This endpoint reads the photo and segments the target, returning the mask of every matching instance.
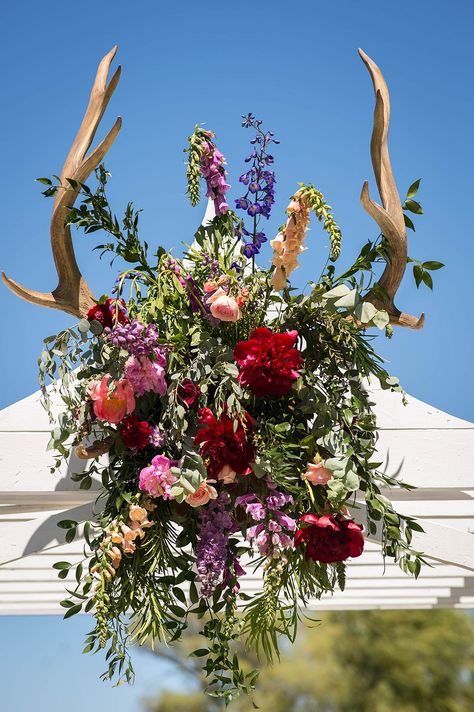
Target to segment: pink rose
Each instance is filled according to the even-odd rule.
[[[333,471],[329,469],[324,467],[322,462],[319,458],[319,461],[315,463],[310,463],[308,464],[306,473],[302,477],[307,480],[314,485],[326,485],[333,475]]]
[[[218,473],[217,478],[225,484],[231,484],[234,482],[237,475],[236,471],[231,468],[229,464],[225,464]]]
[[[226,295],[222,295],[215,300],[211,305],[210,309],[212,316],[221,321],[231,322],[235,322],[240,319],[241,315],[238,303],[234,298]]]
[[[93,383],[90,393],[90,396],[93,402],[93,409],[97,418],[114,424],[118,424],[123,419],[127,413],[131,413],[135,408],[135,400],[132,386],[127,379],[118,380],[109,385],[110,375],[106,375],[99,381]]]
[[[194,507],[198,507],[208,503],[210,499],[216,499],[218,495],[216,490],[213,486],[209,484],[207,480],[204,480],[195,492],[191,494],[186,497],[186,501],[190,506]]]

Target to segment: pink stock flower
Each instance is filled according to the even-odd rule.
[[[172,461],[165,456],[161,455],[157,455],[151,460],[151,465],[142,469],[139,476],[139,486],[140,490],[144,491],[152,497],[163,497],[163,499],[172,499],[171,490],[172,486],[176,483],[177,479],[171,471],[171,465]]]
[[[198,507],[204,505],[212,499],[217,499],[217,492],[215,488],[210,484],[208,480],[204,480],[197,489],[194,493],[190,494],[186,497],[186,501],[190,506],[194,507]]]
[[[110,375],[106,375],[100,381],[96,381],[92,386],[90,392],[90,397],[93,402],[93,409],[95,414],[98,419],[114,424],[118,424],[127,414],[132,412],[135,408],[135,401],[132,384],[126,379],[118,380],[109,385]]]
[[[125,364],[124,372],[126,377],[130,382],[136,395],[141,396],[148,392],[152,392],[164,395],[167,389],[164,367],[166,362],[163,356],[160,354],[161,357],[153,361],[146,357],[138,357],[133,355],[128,358]]]

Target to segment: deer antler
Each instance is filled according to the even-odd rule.
[[[121,118],[119,117],[107,135],[90,154],[86,156],[104,112],[120,78],[121,69],[119,66],[107,86],[107,79],[110,65],[117,51],[116,45],[100,62],[91,92],[89,103],[82,122],[62,169],[60,177],[61,186],[56,195],[53,208],[50,233],[52,250],[58,276],[58,285],[54,291],[47,293],[38,292],[22,286],[9,278],[2,272],[2,280],[16,295],[32,303],[64,311],[77,317],[83,317],[94,303],[93,295],[88,285],[82,276],[76,261],[69,226],[65,226],[66,219],[78,195],[78,190],[73,190],[67,182],[68,178],[81,183],[85,182],[90,174],[99,164],[113,143],[121,127]]]
[[[361,201],[365,210],[377,223],[387,242],[389,250],[389,259],[381,277],[378,282],[387,297],[383,299],[371,292],[365,298],[379,309],[384,309],[389,313],[390,323],[415,329],[421,329],[424,323],[424,313],[418,318],[402,312],[395,306],[394,299],[403,278],[407,263],[407,246],[406,229],[401,204],[390,161],[388,147],[388,133],[390,114],[390,102],[388,88],[380,70],[373,60],[359,48],[359,54],[366,66],[372,78],[376,100],[374,115],[374,126],[371,141],[371,154],[373,169],[382,203],[382,207],[372,200],[369,195],[368,182],[364,182],[361,194]]]

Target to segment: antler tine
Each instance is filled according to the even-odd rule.
[[[38,292],[24,287],[8,277],[2,272],[2,280],[16,295],[32,303],[64,311],[78,317],[84,316],[95,301],[87,282],[83,278],[76,261],[69,225],[65,226],[66,219],[78,195],[78,191],[71,188],[65,179],[70,179],[83,183],[98,165],[112,145],[121,127],[120,116],[110,131],[94,150],[86,157],[87,152],[93,141],[97,128],[120,78],[121,69],[119,66],[108,84],[107,79],[110,65],[117,51],[116,45],[100,62],[91,92],[89,102],[83,120],[65,161],[60,176],[62,188],[58,190],[55,198],[51,222],[50,234],[52,250],[58,276],[58,285],[54,291],[47,293]]]
[[[363,50],[359,49],[359,54],[366,66],[372,78],[376,100],[374,115],[374,126],[371,141],[371,155],[373,168],[381,200],[382,206],[373,201],[369,195],[368,182],[364,182],[361,194],[362,205],[369,215],[376,221],[388,244],[390,256],[379,282],[387,298],[382,300],[372,292],[365,298],[380,309],[385,309],[388,313],[392,324],[417,329],[422,328],[424,321],[424,313],[419,318],[401,312],[394,304],[395,296],[404,276],[407,263],[407,247],[406,230],[402,208],[390,161],[388,146],[388,134],[390,115],[390,103],[388,87],[378,66]]]

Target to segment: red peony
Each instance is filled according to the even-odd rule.
[[[253,418],[246,412],[245,423],[240,422],[235,432],[233,420],[224,412],[218,420],[209,408],[202,408],[199,413],[199,423],[203,426],[198,432],[194,439],[195,444],[201,447],[201,455],[207,459],[207,469],[210,477],[216,479],[223,468],[229,466],[236,474],[247,475],[252,471],[249,465],[255,458],[255,449],[247,438],[253,427]]]
[[[139,450],[145,448],[150,442],[150,437],[152,432],[152,428],[148,422],[139,420],[136,416],[132,415],[124,418],[120,427],[120,433],[123,441],[126,447],[131,450]]]
[[[183,379],[179,384],[177,388],[177,398],[181,403],[191,409],[196,408],[199,402],[201,395],[201,389],[199,385],[194,383],[191,379]]]
[[[326,563],[331,563],[345,560],[350,557],[357,557],[362,554],[364,546],[363,527],[352,520],[343,518],[340,514],[318,516],[314,514],[307,514],[300,517],[300,521],[307,525],[297,531],[295,535],[295,545],[299,546],[306,543],[305,558]]]
[[[96,304],[88,310],[86,317],[89,322],[95,320],[99,322],[105,330],[106,327],[111,328],[117,323],[124,324],[129,322],[125,312],[125,303],[123,299],[119,300],[109,298],[102,304]]]
[[[289,391],[294,380],[298,378],[302,362],[302,356],[295,346],[298,336],[298,331],[291,331],[273,334],[269,329],[262,327],[256,329],[251,333],[248,341],[238,342],[234,352],[234,358],[239,366],[239,382],[250,389],[256,396],[277,395],[284,395]]]

